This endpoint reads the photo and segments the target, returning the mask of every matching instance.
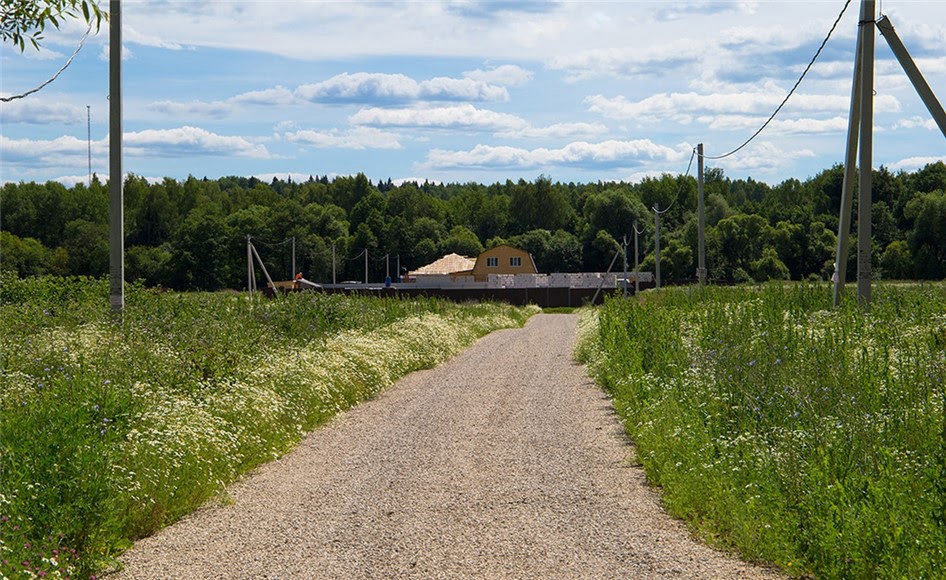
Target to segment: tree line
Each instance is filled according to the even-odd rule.
[[[531,252],[540,272],[605,271],[626,241],[629,259],[633,260],[634,226],[640,233],[641,269],[654,271],[654,207],[667,211],[661,214],[661,276],[670,283],[695,279],[698,239],[696,178],[666,174],[638,182],[559,183],[545,177],[486,185],[474,183],[371,182],[364,174],[333,178],[313,176],[302,182],[235,177],[153,181],[129,174],[124,189],[126,279],[183,290],[246,287],[246,236],[250,235],[275,280],[292,276],[294,239],[296,269],[313,281],[328,282],[335,278],[364,280],[366,250],[369,280],[380,281],[399,266],[412,270],[451,252],[473,257],[488,248],[506,242]],[[709,280],[725,281],[827,279],[832,275],[844,167],[837,165],[803,181],[791,178],[773,186],[750,178],[732,180],[716,167],[705,172],[706,251]],[[6,183],[1,189],[0,267],[24,276],[48,274],[102,276],[108,273],[108,188],[94,176],[90,183],[67,187],[57,182]],[[946,164],[936,162],[914,172],[891,172],[883,167],[873,172],[873,261],[876,276],[889,279],[943,279],[946,275]],[[856,241],[852,239],[847,275],[855,276]]]

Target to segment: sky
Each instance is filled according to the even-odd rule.
[[[546,176],[557,182],[638,181],[648,176],[685,173],[698,142],[708,157],[724,155],[745,142],[777,108],[808,64],[844,6],[845,1],[563,1],[557,2],[444,0],[386,2],[129,0],[122,2],[124,171],[151,179],[238,176],[303,180],[310,176],[366,174],[371,180],[493,183]],[[104,180],[108,173],[108,29],[89,36],[71,65],[52,83],[35,94],[0,106],[0,182],[57,180],[68,185],[89,179],[89,147],[92,171]],[[859,5],[853,0],[805,81],[765,130],[735,155],[705,161],[728,176],[777,184],[789,178],[806,179],[844,160]],[[908,172],[946,157],[946,142],[882,37],[876,34],[874,165]],[[946,100],[946,0],[878,0],[878,13],[888,16],[936,95]],[[6,97],[30,90],[52,76],[73,53],[87,27],[81,22],[66,22],[60,30],[47,30],[41,50],[0,47],[0,93]]]

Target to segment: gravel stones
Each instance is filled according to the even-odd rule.
[[[539,314],[522,329],[496,331],[438,368],[414,373],[310,435],[291,454],[260,468],[228,490],[233,503],[206,507],[152,537],[141,540],[121,558],[125,566],[119,578],[455,578],[459,577],[522,578],[740,578],[777,577],[772,572],[743,563],[694,541],[682,524],[663,513],[656,492],[646,485],[643,471],[629,462],[632,453],[608,399],[571,358],[576,316]]]

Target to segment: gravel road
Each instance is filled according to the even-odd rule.
[[[375,398],[337,417],[331,424],[309,435],[293,453],[262,467],[228,490],[233,504],[206,507],[150,538],[141,540],[121,558],[125,566],[119,578],[458,578],[735,578],[778,577],[772,572],[745,564],[694,541],[681,523],[666,516],[640,468],[630,464],[631,451],[608,399],[571,358],[576,322],[575,315],[535,315],[524,328],[495,332],[438,368],[409,375]]]

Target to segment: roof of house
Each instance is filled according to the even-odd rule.
[[[474,266],[475,260],[455,253],[451,253],[427,265],[410,272],[410,275],[437,275],[450,274],[458,272],[471,270]]]

